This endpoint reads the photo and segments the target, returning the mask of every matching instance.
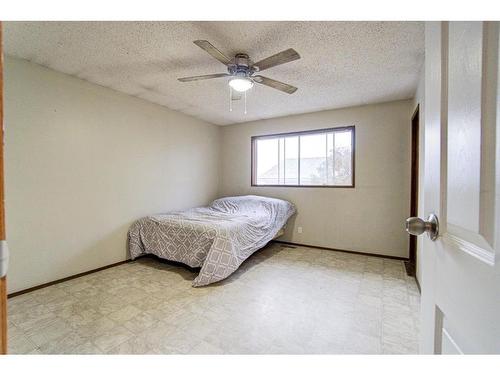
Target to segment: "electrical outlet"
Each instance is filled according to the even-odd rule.
[[[300,234],[302,234],[302,227],[299,226],[297,229],[297,232]]]

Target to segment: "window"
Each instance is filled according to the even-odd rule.
[[[252,137],[252,186],[267,186],[354,187],[354,126],[336,128]]]

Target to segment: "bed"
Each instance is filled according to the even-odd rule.
[[[247,195],[221,198],[214,201],[208,206],[144,217],[133,223],[128,232],[128,246],[132,260],[144,254],[152,254],[164,259],[183,263],[193,268],[201,268],[192,285],[195,287],[207,285],[227,278],[252,254],[281,233],[287,221],[296,211],[294,205],[287,201],[261,196]]]

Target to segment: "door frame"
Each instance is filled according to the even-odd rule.
[[[4,176],[3,143],[4,137],[3,114],[3,56],[2,23],[0,20],[0,240],[6,240],[4,205]],[[6,277],[0,278],[0,354],[7,354],[7,288],[6,284],[7,282]]]
[[[420,115],[420,106],[418,103],[412,115],[410,128],[411,142],[411,157],[410,166],[411,170],[410,187],[410,217],[418,217],[419,193],[418,195],[419,187],[419,155]],[[408,261],[405,262],[405,268],[408,276],[412,276],[416,278],[417,250],[417,237],[415,236],[409,235],[409,254]],[[417,279],[417,285],[420,287]]]

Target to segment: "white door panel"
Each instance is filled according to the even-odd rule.
[[[440,219],[440,237],[434,242],[427,238],[423,240],[422,279],[422,319],[421,350],[425,353],[500,353],[500,268],[499,263],[500,207],[500,128],[498,104],[499,93],[498,78],[499,73],[498,54],[499,49],[498,22],[433,22],[426,24],[425,141],[424,210],[426,215],[434,211]]]
[[[442,349],[441,354],[453,354],[455,355],[460,354],[464,354],[458,345],[455,341],[451,336],[447,330],[443,328],[442,333]]]
[[[496,222],[491,215],[490,207],[494,207],[494,196],[491,192],[490,176],[494,171],[491,164],[486,168],[482,168],[482,161],[493,151],[488,141],[495,135],[491,131],[491,126],[482,115],[487,109],[483,101],[487,93],[485,86],[483,91],[483,77],[487,78],[483,73],[483,52],[492,50],[486,44],[487,23],[479,22],[450,22],[448,30],[448,51],[444,50],[444,54],[448,53],[447,122],[443,121],[442,126],[447,128],[447,173],[443,178],[447,189],[443,197],[444,209],[441,216],[442,227],[446,233],[443,238],[447,245],[466,252],[491,265],[494,263],[493,237],[490,224]]]
[[[447,136],[448,148],[446,207],[448,223],[453,224],[456,228],[456,233],[460,235],[462,229],[475,233],[479,233],[479,222],[481,137],[481,88],[482,66],[482,34],[483,24],[479,22],[453,22],[449,24],[448,59],[448,132]]]

